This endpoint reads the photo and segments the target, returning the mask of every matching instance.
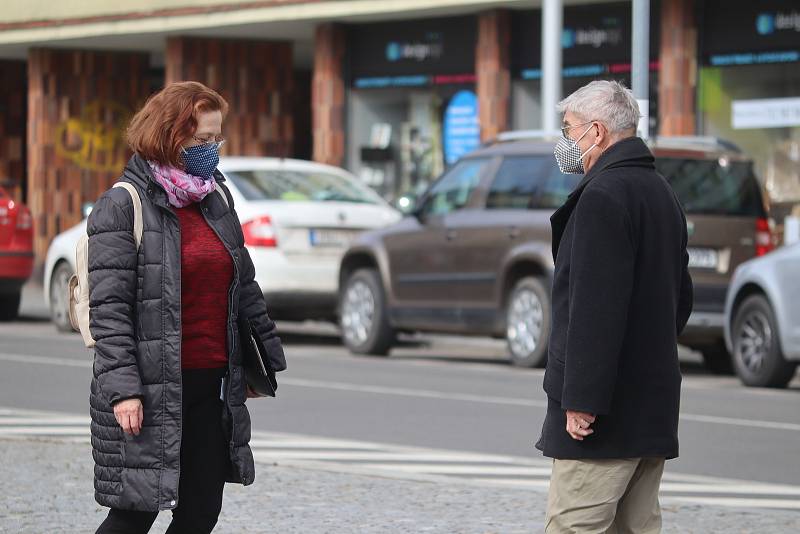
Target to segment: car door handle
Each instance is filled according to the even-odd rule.
[[[450,241],[456,238],[457,234],[456,230],[450,229],[448,229],[445,234],[446,240]]]
[[[512,239],[514,239],[520,236],[521,232],[521,231],[518,227],[514,226],[508,228],[508,237]]]

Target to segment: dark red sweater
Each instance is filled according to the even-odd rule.
[[[181,277],[182,369],[207,369],[227,367],[227,346],[228,292],[233,278],[233,268],[231,256],[213,230],[206,222],[200,210],[200,204],[195,204],[175,210],[181,226]]]

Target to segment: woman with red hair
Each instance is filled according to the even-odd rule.
[[[147,533],[160,510],[173,510],[173,519],[167,533],[207,533],[213,530],[220,512],[225,481],[250,485],[255,477],[253,457],[249,447],[250,419],[244,400],[255,395],[246,387],[237,325],[245,321],[264,344],[273,372],[285,369],[285,358],[273,323],[267,315],[263,294],[254,279],[254,266],[245,247],[242,230],[222,174],[217,171],[227,104],[219,94],[198,82],[173,83],[151,97],[131,121],[127,141],[134,152],[120,180],[135,187],[138,196],[116,186],[99,198],[88,220],[89,249],[90,331],[96,343],[90,401],[96,501],[111,509],[97,533]],[[134,209],[135,195],[140,200],[143,226],[141,244],[136,241]]]

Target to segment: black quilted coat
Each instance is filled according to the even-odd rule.
[[[129,510],[152,511],[176,508],[179,500],[179,489],[182,407],[181,364],[181,239],[179,221],[168,203],[165,191],[156,183],[146,162],[134,154],[121,178],[137,187],[142,201],[144,233],[141,248],[137,251],[133,234],[133,204],[128,191],[112,187],[99,198],[88,220],[89,249],[90,329],[96,342],[90,400],[93,455],[95,462],[95,498],[100,505]],[[201,203],[205,218],[231,254],[235,271],[229,292],[227,342],[229,363],[223,426],[228,431],[230,463],[229,481],[250,485],[254,480],[254,463],[249,444],[251,429],[249,413],[245,405],[246,391],[236,324],[238,315],[247,317],[267,348],[274,371],[285,369],[283,351],[273,323],[268,317],[262,293],[254,278],[254,266],[244,245],[243,233],[228,192],[229,208],[218,193],[209,194]],[[140,397],[144,408],[144,421],[140,436],[125,435],[115,420],[112,405],[118,400]],[[219,182],[225,179],[217,172]]]

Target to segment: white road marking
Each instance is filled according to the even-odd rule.
[[[279,383],[292,386],[363,393],[433,399],[490,404],[543,408],[547,407],[547,402],[532,399],[456,393],[446,393],[430,390],[381,386],[371,386],[350,383],[281,377]],[[800,432],[800,423],[746,419],[700,414],[680,413],[681,420],[695,423],[714,424],[796,432]],[[75,367],[91,367],[93,361],[51,357],[0,353],[0,361],[8,361],[32,364],[61,365]]]
[[[547,490],[551,469],[551,460],[433,449],[291,434],[254,431],[251,443],[256,461],[312,469],[451,484],[492,485],[542,491]],[[667,472],[661,486],[662,500],[666,502],[681,502],[739,508],[800,509],[800,486],[737,480]],[[89,441],[89,420],[84,416],[38,411],[0,408],[0,439],[36,439],[49,438],[56,441],[85,443]]]

